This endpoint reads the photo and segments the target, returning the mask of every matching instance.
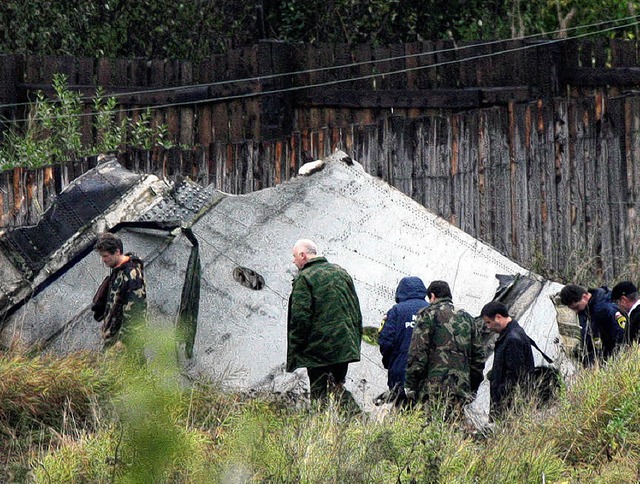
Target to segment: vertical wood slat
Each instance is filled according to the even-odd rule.
[[[361,134],[353,137],[357,159],[373,174],[390,180],[401,190],[523,263],[530,262],[534,256],[530,244],[537,242],[549,265],[563,272],[563,263],[577,264],[585,254],[584,241],[590,241],[593,256],[599,255],[605,276],[612,277],[621,269],[620,260],[627,254],[637,253],[637,246],[629,242],[638,230],[633,221],[637,192],[639,142],[635,140],[639,122],[632,116],[639,101],[619,100],[620,106],[598,107],[598,99],[588,102],[569,102],[559,100],[552,104],[538,103],[523,107],[484,110],[479,122],[467,127],[467,116],[458,115],[454,118],[435,116],[411,120],[395,117],[378,126],[352,128]],[[218,187],[226,191],[241,193],[276,183],[292,175],[288,159],[304,142],[299,134],[274,143],[261,153],[245,143],[217,145],[222,148]],[[52,191],[41,187],[43,180],[59,179],[59,191],[76,175],[90,167],[86,162],[55,167],[55,174],[16,169],[10,186],[1,188],[5,226],[8,210],[7,195],[13,195],[13,206],[20,223],[33,222],[46,206],[45,195]],[[198,169],[205,169],[195,154],[175,149],[168,154],[167,175],[181,173],[196,177]],[[326,154],[342,138],[338,132],[326,129],[306,134],[307,145],[313,152]],[[623,123],[628,126],[622,140],[614,127]],[[470,166],[473,171],[469,181],[462,180]],[[592,163],[596,152],[597,164]]]
[[[233,124],[241,117],[249,117],[247,108],[235,110],[224,102],[224,116],[198,109],[197,125],[188,126],[195,119],[180,107],[175,116],[168,114],[178,140],[193,139],[195,131],[209,154],[175,150],[167,153],[167,173],[204,174],[205,180],[215,180],[228,191],[241,192],[287,179],[303,161],[304,145],[310,158],[322,157],[344,143],[372,173],[389,180],[461,226],[480,232],[486,239],[524,263],[531,260],[533,241],[549,254],[550,264],[562,271],[566,262],[576,264],[584,253],[599,255],[604,275],[618,274],[621,258],[637,253],[635,209],[638,198],[638,104],[636,99],[614,100],[599,92],[594,100],[586,89],[584,99],[545,99],[542,106],[528,105],[529,115],[522,106],[498,107],[465,115],[444,112],[439,119],[425,113],[411,121],[394,118],[383,120],[372,109],[336,111],[332,108],[315,108],[307,118],[304,131],[277,137],[263,149],[241,138],[254,138],[248,124]],[[45,206],[44,172],[22,173],[18,181],[27,185],[21,194],[2,186],[3,222],[9,206],[7,200],[20,201],[20,221],[35,219]],[[147,77],[134,75],[140,65],[138,61],[97,61],[96,75],[107,86],[147,86]],[[32,58],[24,62],[32,76],[28,81],[45,83],[55,70],[69,73],[80,81],[88,76],[78,60],[46,58],[38,62]],[[186,65],[178,63],[157,63],[148,72],[152,85],[164,86],[189,77],[179,74]],[[605,66],[609,55],[605,43],[586,44],[573,55],[585,65]],[[635,43],[613,43],[611,59],[616,65],[634,65],[637,48]],[[59,190],[88,167],[84,162],[61,167],[51,179],[58,180]],[[437,79],[442,87],[459,81],[439,67]],[[506,72],[505,82],[519,82],[529,75],[522,72]],[[338,51],[320,55],[320,66],[339,60]],[[136,167],[157,169],[162,160],[151,160]],[[243,73],[225,68],[220,74],[236,78]],[[469,179],[463,179],[465,162],[473,164]],[[407,75],[407,79],[420,87],[425,78]],[[437,175],[424,179],[424,164]],[[508,188],[510,193],[496,198],[495,192]],[[395,81],[390,75],[384,82],[395,89]],[[411,137],[421,138],[413,148],[408,141]],[[473,75],[465,71],[463,76],[473,83]],[[302,119],[308,110],[297,109]],[[523,65],[530,66],[528,51]],[[483,67],[475,69],[476,73],[491,70]],[[221,176],[211,175],[219,166]],[[245,54],[238,54],[242,65]],[[458,59],[466,55],[457,50]],[[538,194],[537,211],[534,192]],[[365,129],[363,121],[372,125]],[[391,46],[386,55],[393,55]]]
[[[180,143],[186,146],[192,146],[195,144],[194,121],[194,106],[192,105],[179,106],[180,120]],[[179,84],[183,86],[188,86],[193,84],[193,65],[189,62],[183,62],[178,66],[179,74]]]
[[[630,262],[634,260],[637,266],[640,253],[640,216],[638,216],[638,204],[640,201],[640,135],[640,117],[634,114],[640,112],[640,99],[636,98],[625,98],[625,131],[626,173],[624,173],[627,182],[626,205],[625,204],[626,214],[625,220],[626,226],[625,234],[628,242],[628,258]]]

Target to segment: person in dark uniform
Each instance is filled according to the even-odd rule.
[[[607,287],[602,287],[588,290],[579,285],[569,284],[564,287],[560,293],[561,302],[575,312],[578,316],[581,329],[581,337],[582,361],[584,366],[589,366],[599,359],[606,360],[614,354],[617,348],[625,339],[625,330],[628,319],[612,301],[611,292]]]
[[[640,297],[636,286],[630,281],[622,281],[614,286],[611,293],[611,300],[626,312],[628,317],[626,332],[626,340],[630,343],[638,342],[640,338]]]
[[[517,387],[524,390],[534,369],[534,360],[530,338],[516,320],[509,315],[507,307],[502,303],[494,301],[485,305],[481,312],[481,316],[488,329],[499,334],[495,344],[493,365],[488,377],[490,384],[490,414],[493,419],[498,418],[512,405],[512,398]]]
[[[418,277],[408,276],[401,279],[396,289],[395,298],[396,303],[386,314],[378,335],[378,340],[384,368],[388,370],[388,376],[389,400],[393,400],[398,405],[402,404],[406,399],[404,392],[405,373],[407,362],[407,355],[418,311],[430,305],[426,300],[427,290],[422,280]]]

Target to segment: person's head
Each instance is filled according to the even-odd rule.
[[[439,280],[431,282],[427,289],[427,295],[428,299],[432,302],[438,299],[443,298],[452,298],[451,290],[447,282]]]
[[[613,302],[628,312],[633,306],[639,298],[637,287],[630,281],[622,281],[614,286],[611,293],[611,298]]]
[[[568,284],[560,292],[561,303],[577,313],[581,312],[586,308],[591,297],[591,295],[584,287],[573,284]]]
[[[99,236],[95,249],[99,254],[103,263],[108,267],[113,268],[119,265],[124,257],[123,250],[123,244],[120,238],[109,232],[105,232]]]
[[[318,253],[317,247],[315,243],[308,239],[299,239],[295,244],[292,251],[293,257],[293,262],[298,269],[302,269],[308,261],[312,260],[313,258],[317,257]]]
[[[503,303],[497,301],[493,301],[488,303],[482,308],[480,316],[481,316],[488,329],[497,333],[501,333],[512,319],[509,314],[508,309]]]

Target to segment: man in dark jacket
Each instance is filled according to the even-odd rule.
[[[581,337],[582,361],[584,366],[591,366],[597,358],[608,359],[620,344],[624,342],[627,318],[611,300],[611,291],[605,287],[587,290],[580,286],[573,284],[568,284],[560,292],[561,302],[575,312],[578,316],[581,329]]]
[[[146,307],[146,291],[142,261],[131,253],[124,254],[122,240],[113,234],[106,232],[99,237],[95,247],[105,265],[111,269],[110,275],[105,279],[94,297],[92,309],[96,320],[102,322],[101,331],[106,348],[120,341],[126,346],[133,345],[137,331],[144,322]]]
[[[430,305],[425,299],[427,291],[423,281],[418,277],[411,276],[402,278],[397,287],[395,297],[396,304],[387,312],[379,332],[378,340],[382,357],[383,366],[388,370],[388,385],[391,397],[400,405],[405,399],[404,391],[405,373],[407,361],[407,355],[417,314],[419,310]]]
[[[611,296],[612,301],[627,313],[626,341],[631,344],[640,340],[640,297],[637,288],[633,282],[629,281],[623,281],[612,287]]]
[[[499,417],[512,403],[512,399],[517,386],[524,391],[534,369],[534,361],[530,338],[516,320],[510,317],[506,306],[502,303],[494,301],[485,305],[481,312],[481,316],[488,329],[499,334],[495,344],[493,365],[488,377],[490,384],[490,415],[494,418]]]
[[[293,249],[293,262],[300,271],[294,279],[288,307],[288,328],[287,371],[293,371],[298,368],[306,368],[309,376],[311,398],[315,400],[326,397],[328,390],[340,395],[342,399],[352,400],[351,395],[343,389],[349,363],[359,361],[362,335],[362,317],[358,299],[352,278],[342,267],[328,262],[326,258],[318,255],[315,243],[310,240],[303,239],[296,242]]]

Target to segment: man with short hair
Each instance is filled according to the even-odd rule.
[[[101,332],[106,347],[111,346],[120,340],[125,346],[134,344],[134,335],[144,322],[146,309],[146,289],[143,270],[143,262],[131,253],[123,254],[123,244],[120,238],[111,233],[107,232],[100,235],[94,249],[100,256],[103,263],[111,270],[110,275],[106,277],[94,297],[92,309],[96,321],[102,321]]]
[[[408,398],[422,401],[444,399],[450,410],[459,409],[472,399],[483,378],[482,373],[484,366],[484,352],[475,321],[467,312],[455,308],[452,302],[452,295],[448,283],[444,281],[432,281],[426,291],[431,305],[419,310],[409,349],[405,385],[405,393]]]
[[[351,403],[354,398],[344,388],[349,363],[359,361],[362,335],[362,317],[358,298],[352,278],[343,268],[336,264],[329,263],[326,258],[319,255],[316,244],[309,239],[301,239],[296,242],[293,248],[293,262],[299,270],[298,274],[293,280],[288,310],[288,341],[286,370],[291,372],[298,368],[306,368],[309,376],[311,399],[316,400],[324,399],[330,391],[337,394],[340,398]]]
[[[530,376],[534,369],[534,361],[530,338],[516,320],[511,317],[506,306],[500,302],[494,301],[485,305],[481,312],[481,316],[488,329],[499,335],[495,343],[493,365],[488,375],[490,383],[490,415],[494,418],[501,416],[512,404],[514,394],[517,388],[525,389]]]
[[[629,281],[622,281],[614,286],[611,293],[611,300],[626,312],[628,319],[626,331],[626,341],[630,343],[638,342],[640,335],[640,311],[637,306],[640,306],[640,297],[637,288],[633,282]]]
[[[578,316],[581,329],[582,361],[584,366],[590,366],[599,358],[606,360],[615,353],[616,348],[624,341],[627,318],[612,301],[610,290],[606,287],[586,290],[583,286],[572,284],[564,286],[560,293],[561,302],[575,312]]]

